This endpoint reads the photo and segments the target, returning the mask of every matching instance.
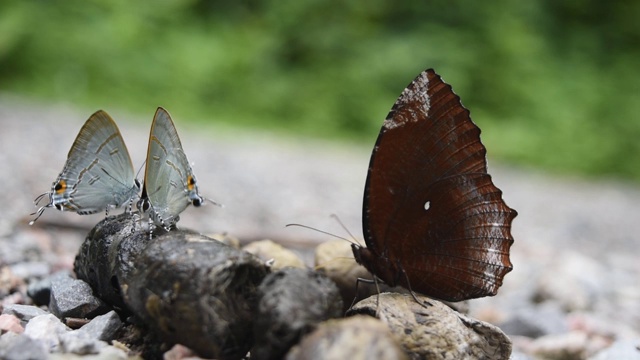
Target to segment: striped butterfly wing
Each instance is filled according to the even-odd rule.
[[[170,227],[177,222],[180,214],[196,198],[201,199],[198,194],[193,173],[183,149],[174,124],[168,112],[162,108],[158,108],[154,117],[149,140],[145,178],[143,195],[145,194],[150,205],[150,216],[158,226]]]
[[[80,214],[89,214],[104,210],[109,206],[119,207],[134,197],[139,189],[136,183],[133,166],[127,148],[116,124],[106,112],[100,110],[93,114],[82,127],[69,152],[67,161],[61,173],[52,188],[51,198],[54,206],[61,209],[75,211]]]

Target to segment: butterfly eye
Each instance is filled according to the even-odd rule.
[[[192,202],[193,206],[198,207],[202,205],[202,201],[203,202],[201,198],[197,198],[199,199],[193,199]]]
[[[63,208],[61,204],[56,204],[54,205],[57,210],[62,211],[63,211]]]
[[[58,194],[59,194],[65,191],[66,187],[66,182],[63,180],[59,180],[61,181],[57,182],[54,188],[54,191]]]

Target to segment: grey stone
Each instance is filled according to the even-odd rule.
[[[89,323],[72,332],[85,335],[90,338],[105,341],[111,341],[114,337],[118,330],[122,329],[123,323],[115,311],[110,311],[109,313],[95,317]]]
[[[71,331],[60,335],[60,351],[64,353],[71,353],[81,355],[98,354],[103,347],[107,346],[107,343],[91,337],[85,333],[79,333],[75,331]]]
[[[0,359],[7,360],[33,360],[48,359],[48,353],[43,344],[27,335],[23,334],[17,334],[12,332],[8,332],[0,336]]]
[[[5,305],[2,314],[8,314],[16,316],[21,322],[22,326],[24,326],[33,318],[40,315],[44,315],[48,314],[48,312],[38,307],[30,305],[12,304],[8,304],[10,305]]]
[[[517,335],[535,338],[550,334],[558,334],[566,332],[569,330],[565,320],[565,313],[557,303],[553,302],[549,302],[535,306],[522,307],[517,311],[508,319],[500,324],[500,328],[506,333],[510,335]]]
[[[70,330],[53,314],[46,314],[37,316],[30,320],[26,325],[24,334],[41,342],[49,352],[55,351],[59,349],[60,341],[60,336]]]
[[[68,274],[64,273],[60,273],[52,278],[50,302],[49,307],[51,312],[59,318],[64,319],[68,317],[81,318],[91,318],[109,311],[109,307],[101,300],[93,295],[93,292],[89,284],[81,280],[75,279]]]
[[[620,359],[631,360],[640,360],[640,339],[633,340],[621,340],[617,341],[612,345],[606,349],[602,350],[593,356],[588,359],[591,360],[616,360]]]

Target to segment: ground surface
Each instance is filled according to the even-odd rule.
[[[472,304],[472,308],[481,309],[489,306],[499,310],[496,319],[519,308],[551,301],[567,313],[593,313],[598,319],[630,329],[632,335],[640,332],[640,264],[637,260],[638,239],[640,232],[640,187],[614,181],[588,181],[577,178],[559,178],[532,171],[501,166],[489,160],[490,171],[497,186],[502,188],[507,204],[520,213],[513,223],[514,245],[512,249],[513,272],[506,276],[505,283],[498,296]],[[183,213],[180,225],[205,233],[226,232],[245,241],[266,238],[300,247],[328,239],[327,235],[300,228],[285,228],[286,223],[300,223],[348,237],[329,214],[337,214],[356,238],[361,238],[361,199],[371,148],[304,139],[283,139],[266,133],[210,128],[203,130],[174,117],[186,153],[192,163],[202,195],[225,205],[189,208]],[[90,228],[103,218],[104,214],[85,216],[48,210],[33,228],[28,226],[29,214],[35,210],[31,201],[39,194],[47,191],[61,169],[74,138],[91,111],[79,111],[69,107],[36,105],[6,96],[0,98],[0,178],[4,191],[0,192],[0,238],[3,248],[0,252],[0,264],[22,261],[17,254],[25,254],[24,244],[43,243],[57,256],[45,259],[53,269],[70,267],[81,240]],[[138,119],[116,111],[110,112],[120,127],[136,167],[142,166],[146,151],[148,134],[154,110],[150,108],[148,118]]]

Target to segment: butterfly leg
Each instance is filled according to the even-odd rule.
[[[411,288],[411,287],[408,276],[405,270],[401,267],[400,267],[402,271],[402,274],[404,274],[408,286],[408,290],[409,290],[411,295],[416,302],[417,303],[423,307],[426,308],[433,305],[427,301],[421,302],[417,297],[415,293]]]

